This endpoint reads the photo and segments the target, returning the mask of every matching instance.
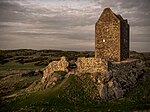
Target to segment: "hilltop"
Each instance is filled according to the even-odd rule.
[[[65,55],[69,60],[75,60],[79,57],[93,57],[95,52],[89,51],[81,52],[71,51],[49,50],[29,50],[23,49],[25,50],[1,50],[0,53],[1,62],[0,67],[0,82],[1,88],[0,88],[2,104],[1,102],[1,111],[61,111],[119,111],[127,111],[144,110],[148,110],[150,107],[150,89],[149,91],[150,85],[150,53],[139,53],[131,51],[129,56],[131,57],[143,60],[145,64],[143,74],[137,81],[136,85],[125,94],[124,94],[122,98],[113,100],[100,100],[97,96],[96,85],[91,79],[91,74],[86,74],[72,75],[74,74],[67,75],[67,72],[60,71],[53,73],[51,79],[58,78],[54,85],[47,88],[43,88],[41,89],[40,85],[38,86],[40,89],[35,90],[35,88],[39,83],[41,81],[43,68],[45,68],[51,61],[60,59],[60,57]]]

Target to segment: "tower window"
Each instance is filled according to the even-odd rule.
[[[103,39],[103,42],[105,42],[105,39]]]

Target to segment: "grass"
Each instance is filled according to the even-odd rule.
[[[6,90],[4,92],[0,94],[0,97],[13,94],[23,89],[28,87],[29,86],[35,81],[41,78],[40,74],[39,76],[26,77],[18,76],[14,75],[14,76],[9,77],[9,79],[4,80],[1,82],[0,83],[1,84],[0,89],[1,91]]]
[[[69,78],[65,78],[64,79],[59,81],[59,83],[53,88],[49,88],[41,91],[37,91],[37,92],[31,93],[25,93],[25,91],[21,91],[24,92],[24,95],[23,96],[20,96],[11,100],[7,100],[6,102],[1,99],[1,100],[3,103],[0,104],[0,112],[9,112],[14,111],[14,112],[17,111],[17,112],[27,112],[28,111],[34,112],[35,111],[39,112],[47,112],[47,111],[50,111],[50,112],[105,112],[105,111],[116,112],[116,111],[125,111],[130,112],[131,111],[144,111],[144,110],[147,110],[150,111],[150,70],[148,68],[145,74],[145,77],[143,77],[143,79],[139,80],[138,84],[126,94],[125,94],[124,98],[118,99],[117,100],[104,101],[104,100],[95,100],[90,97],[91,94],[94,95],[94,89],[95,87],[90,80],[88,80],[88,78],[83,81],[81,81],[79,78],[74,75],[70,75]],[[55,58],[58,59],[60,56],[65,55],[71,59],[75,57],[81,57],[86,56],[87,54],[91,54],[92,52],[67,52],[66,50],[64,53],[63,51],[51,51],[44,50],[44,51],[33,51],[31,50],[2,51],[0,53],[3,55],[9,60],[9,62],[2,65],[2,64],[0,64],[0,87],[1,89],[6,87],[13,87],[13,89],[10,88],[11,90],[5,94],[2,95],[2,94],[0,96],[6,96],[7,95],[13,94],[27,87],[33,82],[37,80],[40,80],[41,76],[32,76],[31,78],[30,76],[25,76],[23,77],[17,74],[21,74],[29,70],[36,70],[36,69],[44,68],[44,66],[35,66],[35,63],[38,63],[38,61],[35,62],[30,62],[30,63],[20,64],[20,63],[16,62],[16,60],[13,60],[14,59],[14,57],[23,57],[24,59],[27,59],[32,57],[38,57],[39,56],[50,56],[51,55],[51,58],[49,58],[53,60],[53,58]],[[141,57],[142,55],[136,53],[132,53],[133,57],[141,57],[144,60],[149,60],[147,59],[149,55],[148,53],[147,56],[146,55],[144,55],[144,58]],[[61,71],[55,74],[61,74],[62,76],[65,76],[66,73]],[[149,62],[148,61],[146,61],[148,66],[149,65]],[[47,61],[47,60],[43,60],[43,61]]]
[[[5,110],[4,111],[12,111],[10,110],[6,110],[4,109],[10,109],[9,107],[11,107],[13,109],[19,109],[20,107],[24,107],[24,109],[27,105],[27,107],[31,107],[35,106],[37,107],[46,105],[44,106],[48,106],[50,104],[51,106],[55,106],[57,102],[58,104],[57,106],[64,104],[64,102],[65,101],[61,100],[56,96],[60,93],[60,87],[58,86],[54,87],[56,88],[50,89],[49,89],[37,92],[38,93],[33,93],[26,97],[23,96],[14,101],[12,104],[10,104],[8,108],[3,109]],[[61,102],[63,101],[63,103]]]
[[[15,61],[11,61],[3,65],[0,64],[0,70],[17,70],[15,69],[19,70],[17,69],[22,70],[26,70],[29,69],[27,70],[32,69],[39,69],[44,67],[42,66],[34,66],[35,62],[22,64],[18,63],[15,62]]]
[[[150,102],[150,69],[147,69],[145,73],[143,78],[140,80],[139,81],[135,87],[133,88],[135,89],[133,89],[126,94],[125,93],[125,98],[128,99],[130,99],[136,102]]]
[[[150,80],[146,78],[146,81],[149,81],[148,83],[141,82],[127,94],[126,94],[124,98],[116,100],[109,101],[105,101],[101,100],[97,101],[90,99],[88,95],[84,90],[83,92],[83,87],[80,81],[76,76],[72,75],[67,79],[65,80],[60,84],[51,89],[49,88],[45,90],[30,94],[30,95],[19,97],[8,105],[3,105],[2,111],[42,111],[63,112],[61,111],[70,112],[94,112],[92,111],[98,112],[113,111],[111,112],[122,111],[127,111],[127,112],[139,110],[143,110],[150,109],[150,101],[148,100],[142,99],[143,96],[139,94],[138,90],[139,91],[143,94],[147,94],[148,96],[145,97],[149,97],[148,93],[146,93],[146,88],[144,91],[145,85],[148,89],[149,85]]]

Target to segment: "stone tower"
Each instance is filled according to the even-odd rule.
[[[125,21],[120,15],[116,15],[115,12],[114,14],[110,8],[105,8],[97,22],[96,21],[95,28],[95,58],[101,58],[106,60],[107,61],[121,61],[125,59],[129,58],[129,25],[126,19]]]

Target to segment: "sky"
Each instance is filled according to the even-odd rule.
[[[119,14],[125,19],[127,19],[130,25],[130,50],[142,52],[150,52],[150,0],[0,0],[0,49],[48,49],[71,50],[94,50],[95,40],[95,24],[98,19],[104,8],[109,7],[113,10],[114,13]]]

